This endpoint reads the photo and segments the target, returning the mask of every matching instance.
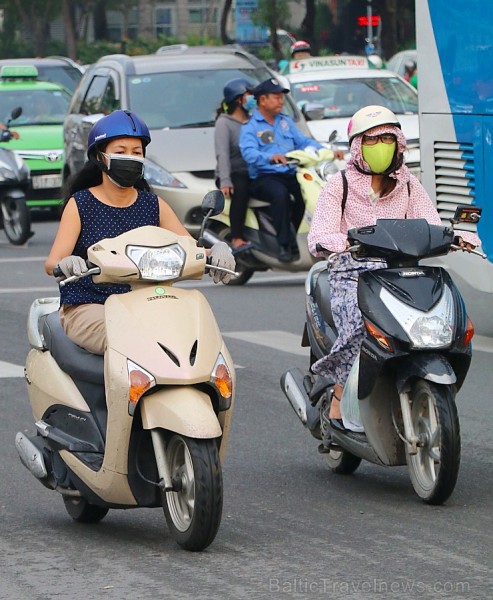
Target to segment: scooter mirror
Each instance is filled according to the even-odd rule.
[[[274,139],[274,135],[272,131],[270,130],[266,130],[261,133],[260,137],[261,141],[265,144],[270,144],[272,143]]]
[[[224,210],[225,200],[224,194],[219,190],[212,190],[205,195],[202,201],[202,205],[201,206],[203,215],[208,217],[218,215]]]
[[[330,135],[328,139],[328,141],[329,143],[334,141],[337,139],[338,135],[338,134],[337,130],[333,130]]]
[[[19,118],[21,115],[23,111],[22,107],[18,106],[19,107],[14,108],[11,113],[11,120],[15,120]]]

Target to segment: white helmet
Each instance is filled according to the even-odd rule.
[[[378,126],[387,125],[393,125],[401,129],[401,125],[396,116],[392,111],[385,107],[376,105],[371,105],[358,110],[351,119],[348,126],[348,136],[350,145],[355,136]]]
[[[371,64],[370,65],[377,69],[382,69],[383,67],[383,62],[382,58],[378,55],[374,54],[368,56],[368,60]]]

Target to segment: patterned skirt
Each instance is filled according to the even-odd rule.
[[[359,274],[366,271],[380,269],[386,267],[385,262],[360,262],[353,260],[349,253],[336,256],[328,270],[328,279],[331,291],[331,306],[335,325],[337,329],[338,336],[329,354],[313,364],[311,370],[315,373],[333,378],[336,383],[344,386],[352,366],[359,353],[364,336],[364,324],[357,300],[357,290]]]

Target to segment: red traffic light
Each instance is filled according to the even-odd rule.
[[[357,17],[357,22],[358,26],[363,26],[367,27],[370,23],[368,16],[361,16]],[[372,15],[371,20],[371,26],[375,27],[379,25],[380,23],[380,16],[376,15]]]

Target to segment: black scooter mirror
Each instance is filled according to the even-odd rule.
[[[329,143],[334,141],[337,139],[338,135],[338,134],[337,130],[333,130],[330,135],[328,139],[328,141]]]
[[[14,108],[11,113],[11,120],[15,120],[19,118],[21,115],[23,111],[22,107],[18,106],[19,107]]]
[[[212,190],[204,196],[201,207],[204,218],[201,227],[200,233],[198,237],[197,244],[198,247],[204,247],[204,233],[205,227],[210,217],[218,215],[224,210],[225,200],[223,192],[219,190]]]
[[[212,190],[205,195],[202,201],[202,214],[206,217],[215,216],[220,214],[224,209],[225,202],[225,198],[223,192],[219,190]]]
[[[270,130],[264,130],[260,136],[261,141],[265,144],[270,144],[272,143],[274,139],[274,135],[272,131]]]

